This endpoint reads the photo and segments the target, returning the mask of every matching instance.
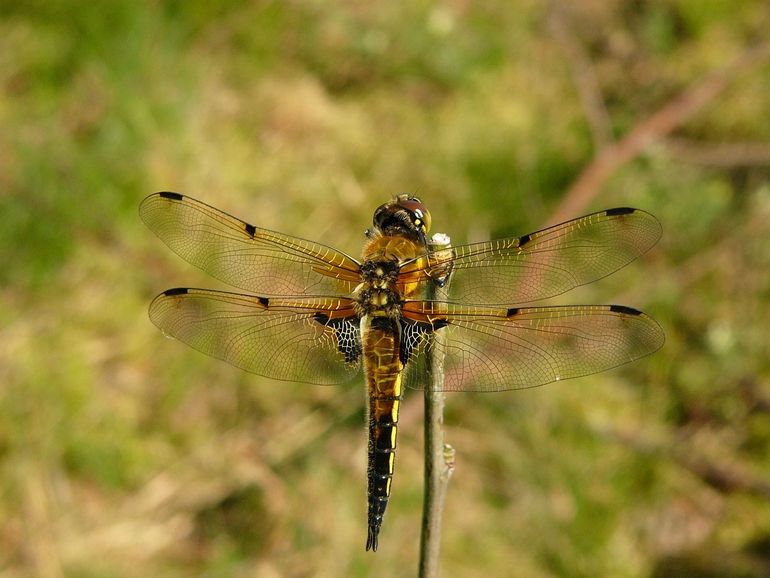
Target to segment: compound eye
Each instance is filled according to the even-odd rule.
[[[425,232],[429,231],[431,224],[431,217],[429,212],[420,200],[415,198],[408,198],[406,199],[399,200],[398,205],[409,212],[412,216],[412,220],[415,226],[419,228]]]

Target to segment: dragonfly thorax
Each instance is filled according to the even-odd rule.
[[[398,262],[391,260],[368,260],[362,264],[361,271],[362,283],[355,289],[353,296],[356,302],[359,316],[367,315],[396,317],[400,315],[402,300],[396,286],[398,275]]]

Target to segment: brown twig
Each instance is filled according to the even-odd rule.
[[[604,182],[620,167],[636,157],[649,146],[667,135],[687,121],[724,91],[735,77],[770,57],[770,42],[765,42],[747,49],[726,65],[711,72],[698,82],[677,95],[656,112],[638,123],[618,142],[601,150],[576,179],[551,217],[551,223],[560,222],[581,213],[600,190]]]

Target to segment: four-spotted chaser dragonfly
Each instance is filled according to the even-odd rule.
[[[169,247],[187,261],[224,282],[249,292],[245,294],[190,288],[169,289],[156,297],[148,309],[151,320],[164,332],[202,352],[271,379],[332,385],[350,380],[363,368],[368,392],[368,534],[365,549],[376,550],[383,517],[391,491],[399,410],[405,387],[422,388],[425,373],[417,369],[430,347],[437,347],[430,334],[443,330],[445,391],[499,391],[537,386],[555,381],[592,374],[630,362],[658,350],[665,338],[657,322],[638,310],[620,305],[532,306],[528,303],[554,296],[604,277],[624,266],[654,245],[661,235],[661,225],[651,214],[632,208],[608,209],[522,236],[431,250],[426,236],[432,217],[418,198],[402,194],[376,209],[360,261],[328,246],[257,227],[182,194],[164,191],[145,198],[139,210],[144,223]],[[426,300],[428,284],[444,285],[451,276],[447,301]]]

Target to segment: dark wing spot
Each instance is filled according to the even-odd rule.
[[[183,200],[184,196],[181,194],[174,192],[169,192],[163,191],[165,192],[159,192],[158,195],[162,198],[179,201]]]
[[[256,227],[253,225],[246,223],[244,228],[248,235],[252,237],[255,235],[256,231]]]
[[[630,315],[637,316],[642,314],[642,312],[633,308],[627,306],[619,305],[610,305],[610,312],[620,313]]]
[[[323,325],[327,324],[329,320],[329,316],[323,313],[317,312],[319,313],[315,313],[313,317],[315,321]]]
[[[517,246],[521,247],[523,246],[531,240],[531,235],[527,234],[528,235],[524,235],[519,238],[519,245]]]
[[[268,307],[269,303],[269,299],[266,297],[258,297],[258,300],[260,304],[266,308]]]
[[[519,308],[509,308],[507,311],[507,317],[511,317],[517,315],[519,311]]]
[[[172,296],[183,295],[188,293],[188,288],[172,288],[174,289],[169,289],[163,292],[164,297],[165,296]]]
[[[634,213],[637,209],[626,207],[615,208],[609,209],[605,211],[606,215],[609,216],[625,215]]]

